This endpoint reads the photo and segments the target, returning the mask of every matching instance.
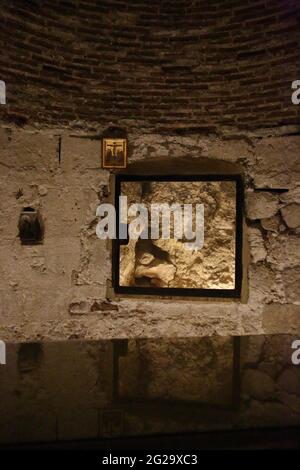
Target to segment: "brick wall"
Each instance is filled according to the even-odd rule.
[[[199,0],[195,1],[185,0],[170,1],[158,0],[102,0],[74,1],[11,0],[2,4],[0,16],[1,20],[0,41],[1,47],[0,76],[7,84],[7,105],[0,108],[0,118],[20,124],[65,125],[76,127],[93,127],[111,122],[129,127],[135,125],[167,131],[213,130],[221,126],[237,126],[243,128],[271,127],[299,122],[300,108],[291,104],[291,82],[300,76],[299,42],[300,38],[300,4],[298,0]]]

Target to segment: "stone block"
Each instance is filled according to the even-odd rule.
[[[263,309],[263,327],[265,332],[270,334],[281,333],[300,333],[300,305],[286,304],[272,304],[268,305],[265,305]]]
[[[268,262],[272,264],[276,269],[280,270],[288,268],[296,267],[300,265],[300,238],[295,235],[290,235],[283,233],[276,237],[270,239],[267,248],[268,253],[266,258]]]
[[[300,303],[300,265],[299,267],[289,268],[285,269],[282,274],[283,283],[286,299],[287,302],[292,303]]]
[[[285,189],[292,188],[298,184],[300,177],[300,162],[299,158],[300,136],[293,136],[288,139],[277,137],[271,137],[258,140],[255,146],[255,151],[256,159],[253,165],[250,169],[254,184],[256,188],[262,188]]]
[[[246,201],[247,217],[252,220],[269,218],[275,215],[278,210],[278,197],[272,193],[255,191],[256,192],[249,192],[246,196]]]
[[[261,224],[264,229],[265,230],[273,232],[278,232],[280,229],[280,216],[276,215],[270,217],[261,219]]]
[[[264,260],[266,257],[267,253],[261,231],[258,228],[254,227],[248,227],[248,231],[251,257],[254,264]]]
[[[289,228],[294,229],[300,226],[300,204],[296,203],[291,203],[281,209],[281,214],[283,218],[284,221]]]

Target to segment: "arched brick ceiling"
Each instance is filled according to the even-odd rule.
[[[299,123],[299,107],[291,104],[291,82],[300,78],[300,4],[299,0],[106,0],[67,1],[57,0],[12,0],[2,2],[0,36],[1,46],[0,73],[7,85],[7,105],[0,108],[0,117],[6,121],[53,126],[64,125],[91,127],[111,123],[128,126],[135,125],[169,131],[199,129],[212,129],[225,126],[237,126],[241,128],[256,128]]]

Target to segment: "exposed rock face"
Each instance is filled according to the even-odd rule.
[[[161,264],[146,267],[140,264],[135,270],[134,274],[136,279],[143,278],[149,278],[154,285],[161,287],[168,287],[175,276],[176,270],[175,266],[170,264]]]
[[[292,268],[288,268],[284,270],[282,276],[284,287],[286,297],[289,302],[294,303],[298,303],[299,305],[300,293],[300,267],[296,267]]]
[[[280,201],[286,204],[291,203],[296,203],[300,204],[300,186],[298,186],[293,188],[292,188],[288,191],[283,192],[280,196]],[[299,183],[299,181],[297,181],[297,186]]]
[[[292,235],[280,234],[278,237],[270,239],[268,246],[268,254],[267,259],[272,265],[278,269],[289,268],[296,267],[300,265],[300,237],[296,235]]]
[[[256,188],[288,189],[292,189],[299,183],[300,175],[300,168],[299,157],[297,153],[299,150],[300,140],[300,136],[293,136],[285,142],[276,137],[272,137],[260,140],[256,145],[256,160],[251,172],[253,176],[254,184]]]
[[[276,215],[270,217],[261,219],[261,224],[264,229],[268,231],[277,232],[280,230],[280,216]]]
[[[152,204],[180,204],[183,208],[183,204],[204,204],[204,248],[192,250],[185,245],[192,242],[183,236],[178,239],[174,239],[174,220],[172,215],[170,219],[170,227],[171,239],[131,240],[127,246],[121,246],[120,273],[121,285],[151,285],[164,287],[207,288],[221,288],[225,289],[234,288],[235,258],[235,182],[193,182],[157,182],[137,183],[127,182],[122,185],[122,195],[128,195],[128,203],[144,203],[150,213]],[[195,210],[193,216],[194,216],[193,228],[195,229]]]
[[[249,236],[249,240],[253,262],[256,263],[260,261],[263,261],[266,257],[267,253],[261,231],[257,228],[251,226],[248,230]]]

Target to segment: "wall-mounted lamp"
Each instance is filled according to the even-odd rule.
[[[43,239],[44,232],[44,228],[42,218],[38,210],[34,209],[30,207],[24,207],[20,215],[18,227],[19,229],[19,236],[22,244],[32,245],[41,243]]]

